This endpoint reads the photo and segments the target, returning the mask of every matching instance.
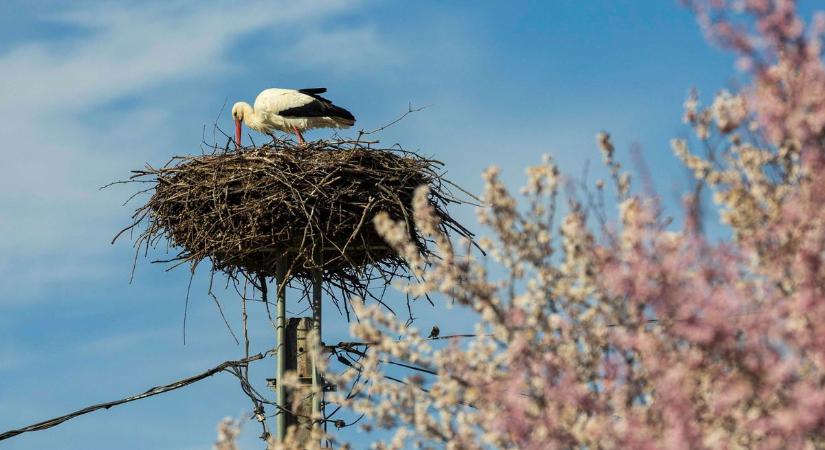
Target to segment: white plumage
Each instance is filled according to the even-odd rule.
[[[326,92],[326,88],[290,89],[271,88],[263,91],[255,98],[254,107],[245,102],[237,102],[232,109],[232,114],[236,124],[236,143],[241,146],[241,121],[250,128],[262,133],[270,134],[275,130],[295,133],[300,143],[304,142],[301,132],[312,128],[347,128],[355,124],[355,117],[348,111],[335,105],[319,94]]]

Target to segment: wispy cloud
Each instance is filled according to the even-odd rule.
[[[343,9],[352,2],[338,1],[322,2],[318,1],[265,3],[260,2],[229,8],[206,2],[137,3],[127,6],[107,6],[92,12],[88,10],[71,10],[55,14],[51,20],[70,22],[91,32],[68,42],[52,42],[30,43],[19,46],[0,58],[0,85],[7,87],[9,98],[24,100],[15,106],[16,110],[45,112],[43,106],[55,113],[81,110],[108,100],[136,93],[151,86],[191,76],[200,76],[204,70],[216,74],[229,68],[225,52],[240,38],[265,27],[288,26],[299,22],[321,20]]]
[[[0,175],[0,280],[1,304],[10,297],[35,297],[37,290],[70,274],[74,277],[100,276],[101,256],[109,252],[108,238],[123,220],[119,203],[122,193],[99,192],[96,187],[123,176],[149,156],[170,151],[162,144],[175,141],[171,130],[159,126],[187,107],[173,96],[156,98],[154,104],[136,100],[129,108],[111,108],[106,105],[160,89],[177,89],[182,100],[202,93],[204,86],[232,72],[243,72],[245,64],[233,61],[229,51],[251,35],[273,39],[279,31],[290,30],[293,36],[303,33],[303,26],[327,20],[358,5],[353,1],[252,2],[238,3],[181,1],[73,6],[52,12],[46,19],[82,30],[62,39],[21,42],[0,56],[0,136],[3,142]],[[17,286],[21,279],[32,287],[23,293]],[[223,94],[213,94],[217,103],[223,101]]]
[[[177,334],[179,330],[167,328],[158,329],[154,328],[122,332],[114,335],[110,335],[86,342],[78,346],[77,350],[80,352],[86,352],[98,355],[112,355],[131,351],[140,347],[145,347],[149,344],[156,345],[161,345],[172,339],[173,335]]]
[[[372,25],[354,29],[326,30],[316,30],[305,35],[286,52],[281,53],[281,58],[283,62],[311,69],[322,69],[333,72],[342,73],[351,73],[356,72],[362,75],[378,68],[397,65],[404,62],[404,57],[386,43],[386,37],[382,36]]]

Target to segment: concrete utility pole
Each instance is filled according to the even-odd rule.
[[[312,353],[311,369],[313,393],[312,398],[312,417],[315,418],[319,417],[323,418],[323,378],[318,367],[318,363],[317,358],[321,356],[321,351],[322,341],[321,337],[322,299],[322,280],[323,274],[321,269],[314,269],[312,273],[313,278],[312,309],[313,313],[312,324],[316,335],[315,342],[316,347]],[[314,422],[314,426],[322,426],[322,422]]]
[[[296,439],[300,442],[310,445],[311,429],[319,424],[313,424],[312,417],[315,400],[313,393],[314,376],[312,376],[315,370],[309,349],[310,345],[309,335],[314,327],[314,322],[311,318],[306,317],[302,318],[289,318],[286,322],[285,330],[284,367],[285,371],[295,371],[302,386],[285,390],[284,403],[277,403],[287,411],[278,413],[276,423],[283,426],[285,430],[292,425],[297,427]],[[286,387],[278,379],[270,379],[270,387],[277,392]],[[276,426],[276,438],[282,440],[286,434],[280,434]]]
[[[276,402],[280,410],[276,412],[276,421],[275,434],[276,438],[280,443],[284,440],[286,433],[286,418],[285,409],[289,409],[286,399],[285,387],[283,381],[286,370],[286,362],[287,358],[286,349],[287,345],[286,332],[286,288],[288,280],[286,278],[286,261],[285,257],[280,257],[276,264],[276,287],[277,291],[276,320],[277,352],[276,375]]]
[[[311,418],[323,418],[323,380],[314,355],[320,355],[322,284],[322,271],[318,269],[313,270],[312,317],[294,318],[286,319],[286,269],[283,260],[278,261],[276,281],[278,290],[277,299],[276,331],[277,339],[277,365],[276,378],[268,380],[272,389],[276,392],[276,400],[279,410],[276,414],[275,438],[282,442],[286,435],[286,429],[290,426],[297,426],[296,440],[309,446],[313,427],[323,426],[322,420],[315,421]],[[288,371],[295,371],[302,386],[287,392],[283,382],[284,374]],[[312,341],[308,340],[310,331],[314,331],[317,337]],[[316,351],[310,351],[310,345],[317,345]]]

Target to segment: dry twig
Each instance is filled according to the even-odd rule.
[[[250,362],[262,359],[267,355],[260,353],[240,360],[232,361],[227,361],[199,374],[169,384],[154,387],[142,393],[121,399],[89,406],[74,412],[47,420],[21,428],[0,433],[0,440],[4,440],[27,432],[44,430],[58,425],[73,418],[93,412],[102,409],[108,409],[112,407],[164,393],[184,387],[202,380],[228,369],[247,366]]]
[[[373,280],[385,285],[398,276],[407,276],[406,264],[381,238],[370,223],[377,212],[386,211],[393,219],[405,221],[413,241],[424,255],[431,255],[432,243],[417,231],[412,221],[411,203],[415,189],[421,185],[430,185],[430,200],[441,220],[442,231],[472,239],[472,233],[448,215],[446,208],[450,203],[465,203],[450,192],[453,185],[443,178],[441,163],[401,149],[376,149],[358,140],[320,140],[297,146],[290,141],[275,140],[262,147],[248,147],[236,151],[216,148],[212,154],[176,157],[160,168],[147,167],[134,173],[130,182],[151,184],[155,187],[148,202],[136,210],[133,222],[116,236],[130,230],[143,229],[134,242],[137,252],[168,242],[180,252],[166,261],[174,266],[188,262],[194,266],[205,260],[210,261],[213,271],[223,272],[233,279],[245,279],[256,283],[275,274],[275,262],[283,254],[290,263],[288,272],[293,283],[305,287],[310,286],[312,270],[322,266],[326,288],[342,292],[332,297],[347,299],[355,295],[380,301],[368,288]]]

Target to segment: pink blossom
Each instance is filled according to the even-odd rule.
[[[376,426],[407,425],[379,449],[409,447],[559,449],[576,448],[691,449],[743,448],[802,449],[825,447],[825,194],[825,76],[819,40],[825,26],[823,15],[807,31],[791,0],[685,0],[713,40],[748,61],[749,83],[740,92],[719,94],[709,109],[702,109],[694,95],[685,103],[685,119],[705,147],[717,144],[712,153],[693,153],[687,140],[673,141],[674,151],[703,187],[710,190],[732,237],[724,243],[709,242],[702,234],[697,197],[687,196],[687,219],[681,230],[667,224],[654,197],[634,194],[608,134],[600,133],[596,139],[616,190],[617,224],[587,217],[585,205],[569,200],[569,213],[557,226],[547,220],[557,204],[559,171],[551,159],[529,170],[523,208],[492,168],[483,174],[486,186],[479,218],[493,235],[485,239],[490,261],[459,252],[438,230],[424,190],[415,196],[416,225],[432,234],[444,257],[424,260],[410,244],[402,226],[382,215],[375,225],[394,249],[408,260],[417,277],[403,290],[444,296],[478,314],[479,334],[468,342],[435,349],[413,329],[375,308],[353,304],[361,321],[351,329],[357,338],[375,344],[359,363],[361,370],[328,375],[335,383],[354,383],[363,396],[330,395],[330,399],[363,415]],[[404,359],[437,371],[425,391],[418,382],[397,383],[382,377],[381,360]],[[486,265],[495,263],[508,275],[502,280],[492,279]]]

